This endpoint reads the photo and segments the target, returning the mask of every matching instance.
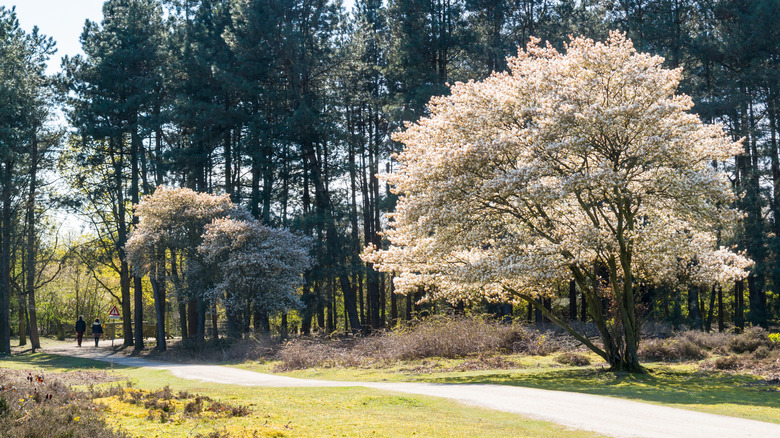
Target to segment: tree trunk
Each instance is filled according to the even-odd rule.
[[[360,323],[357,311],[356,302],[356,295],[353,286],[350,284],[348,275],[345,271],[340,277],[341,287],[344,297],[344,303],[346,314],[346,319],[353,334],[356,333],[360,330]]]
[[[140,192],[139,181],[139,155],[141,148],[141,139],[138,130],[137,121],[131,132],[131,149],[130,153],[131,159],[131,201],[133,205],[133,212],[138,204]],[[134,293],[135,345],[135,350],[142,350],[144,347],[143,324],[143,283],[140,277],[133,275]],[[133,229],[137,227],[139,218],[133,213],[132,222]]]
[[[573,279],[569,283],[569,318],[572,322],[577,320],[577,302],[576,283]]]
[[[38,153],[38,144],[37,135],[34,134],[32,143],[31,152],[29,191],[27,205],[27,220],[28,224],[27,235],[27,261],[26,265],[27,271],[27,292],[29,319],[29,325],[32,352],[41,348],[38,330],[37,314],[35,293],[37,264],[37,250],[35,206],[37,183]]]
[[[165,351],[167,348],[167,343],[165,325],[166,300],[165,281],[158,281],[156,272],[151,272],[150,279],[154,299],[156,322],[156,338],[157,344],[156,349],[159,351]]]
[[[10,259],[11,243],[12,213],[11,196],[11,171],[13,164],[10,160],[6,159],[3,164],[2,172],[2,212],[0,232],[0,354],[11,354],[10,337],[10,292],[11,288],[10,273],[11,257]]]
[[[125,255],[124,247],[127,241],[126,211],[123,180],[123,158],[122,145],[123,141],[112,137],[109,140],[109,150],[114,169],[114,173],[117,214],[117,247],[120,260],[120,280],[121,302],[123,326],[123,346],[134,346],[131,308],[130,285],[130,274]],[[116,150],[118,145],[119,150]]]
[[[700,305],[699,300],[699,288],[696,286],[691,286],[688,291],[688,323],[691,329],[700,330],[702,329],[702,321]]]
[[[179,319],[180,334],[183,341],[187,339],[189,334],[187,320],[187,308],[185,300],[182,295],[180,277],[179,279],[178,259],[178,255],[175,250],[170,249],[171,265],[171,276],[177,295]]]
[[[255,307],[254,314],[253,318],[254,320],[253,326],[256,333],[265,334],[270,334],[270,322],[269,317],[267,313],[262,311]]]
[[[19,339],[18,346],[27,346],[27,340],[26,333],[27,335],[26,314],[26,305],[27,299],[24,292],[24,288],[19,288],[17,301],[18,303],[18,337]],[[26,283],[24,286],[26,287]]]
[[[395,292],[393,278],[396,273],[392,273],[389,282],[390,288],[391,312],[390,322],[390,326],[393,327],[397,324],[398,316],[398,312],[397,295]]]
[[[187,302],[187,318],[188,338],[191,338],[197,340],[198,326],[198,300],[191,298]]]
[[[208,312],[208,305],[204,299],[198,297],[195,301],[194,309],[195,307],[196,326],[196,330],[194,336],[195,342],[202,345],[205,340],[206,320],[206,316]]]
[[[351,331],[356,334],[361,328],[360,322],[363,312],[362,291],[362,287],[356,280],[350,286],[348,276],[350,271],[359,270],[361,263],[359,256],[360,250],[359,230],[357,206],[357,172],[356,157],[354,145],[350,142],[348,148],[348,159],[350,182],[350,207],[351,243],[352,252],[350,269],[345,269],[342,273],[342,290],[344,294],[344,304]],[[358,296],[355,289],[361,287],[360,305],[361,311],[359,317],[358,312]],[[350,131],[354,131],[354,127],[350,121]]]
[[[717,288],[718,310],[718,331],[722,333],[725,329],[724,318],[724,311],[723,290],[722,286]]]
[[[706,331],[711,333],[712,327],[712,323],[714,315],[715,302],[716,296],[716,287],[713,285],[710,294],[708,314],[706,321]]]
[[[231,306],[226,306],[225,311],[226,316],[227,320],[227,336],[232,339],[241,339],[243,330],[242,323],[242,311]],[[235,300],[228,298],[227,302],[232,302]]]
[[[771,166],[772,182],[772,196],[774,243],[775,252],[774,265],[771,269],[773,285],[776,290],[780,287],[780,257],[777,256],[777,252],[780,252],[780,153],[777,136],[778,126],[777,120],[778,116],[776,91],[774,88],[769,94],[767,106],[767,117],[769,121]],[[780,311],[780,293],[775,292],[776,302],[775,307],[776,311]]]
[[[749,307],[750,311],[748,316],[752,325],[756,326],[767,327],[766,294],[762,287],[763,283],[763,276],[751,273],[747,279],[748,287]]]
[[[734,294],[734,315],[735,333],[741,333],[744,329],[744,314],[743,312],[744,306],[743,302],[744,298],[743,285],[743,281],[735,281]]]
[[[217,308],[217,304],[215,303],[210,306],[211,313],[210,311],[211,316],[212,330],[212,338],[215,340],[219,339],[218,320]],[[237,323],[239,327],[239,330],[241,330],[241,323],[240,325],[241,318],[241,314],[240,310],[236,312],[236,317]]]

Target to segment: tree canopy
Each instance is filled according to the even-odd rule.
[[[128,240],[125,250],[132,270],[139,276],[150,274],[156,303],[165,302],[164,287],[167,278],[172,277],[178,295],[197,299],[206,303],[223,303],[228,313],[229,335],[241,336],[241,314],[254,307],[270,313],[286,311],[299,307],[298,290],[303,281],[303,273],[311,264],[309,253],[312,239],[283,230],[263,226],[243,208],[231,202],[228,195],[219,196],[196,192],[190,189],[160,186],[152,194],[144,197],[135,212],[140,221]],[[183,276],[179,279],[176,270],[177,258],[183,266]],[[159,332],[158,346],[165,345],[164,332]],[[164,321],[164,309],[158,308],[158,319]]]
[[[703,124],[697,115],[689,113],[693,103],[687,95],[675,94],[683,72],[662,67],[663,58],[637,52],[624,34],[615,31],[604,44],[580,37],[567,43],[565,54],[534,39],[509,62],[510,72],[495,74],[483,81],[454,84],[449,96],[431,99],[430,114],[394,137],[406,146],[398,156],[398,171],[385,177],[401,197],[386,235],[392,244],[388,250],[368,250],[366,256],[379,270],[401,272],[395,283],[399,291],[411,292],[426,286],[430,295],[456,301],[481,299],[527,301],[556,292],[562,284],[574,279],[586,294],[589,312],[601,331],[603,349],[579,337],[615,368],[637,370],[639,325],[635,305],[637,284],[665,282],[676,276],[682,266],[693,263],[710,271],[702,279],[726,281],[745,277],[748,260],[717,245],[717,229],[739,216],[729,205],[735,200],[726,174],[711,165],[739,154],[742,145],[729,139],[720,126]],[[599,297],[610,296],[615,306],[605,309]]]

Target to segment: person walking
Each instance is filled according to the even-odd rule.
[[[95,340],[95,347],[98,347],[98,343],[100,338],[103,333],[103,328],[100,322],[99,318],[96,318],[93,324],[91,329]]]
[[[81,347],[84,332],[86,331],[86,323],[83,319],[83,315],[80,315],[75,325],[75,329],[77,336],[77,341],[78,347]]]

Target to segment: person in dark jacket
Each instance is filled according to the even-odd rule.
[[[86,331],[86,323],[83,319],[83,316],[79,316],[77,321],[75,325],[75,329],[77,336],[77,341],[78,347],[81,347],[84,332]]]
[[[98,347],[98,343],[100,338],[103,333],[103,328],[98,318],[96,318],[94,323],[92,324],[92,328],[91,328],[95,341],[95,347]]]

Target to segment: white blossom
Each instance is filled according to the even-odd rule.
[[[496,73],[484,81],[454,84],[449,96],[431,99],[430,114],[393,137],[406,146],[396,157],[399,163],[395,173],[383,176],[400,198],[386,235],[392,245],[386,250],[368,247],[362,256],[379,270],[399,273],[394,282],[399,293],[422,290],[453,301],[478,299],[517,300],[507,289],[534,295],[554,293],[560,284],[573,278],[573,271],[591,272],[593,266],[624,262],[618,277],[628,272],[646,282],[663,282],[674,278],[682,265],[696,260],[695,282],[711,284],[743,278],[750,262],[741,255],[716,246],[715,230],[733,223],[739,214],[728,207],[735,200],[726,176],[711,164],[740,154],[742,147],[728,138],[719,125],[705,125],[691,111],[692,99],[676,93],[682,70],[664,68],[660,57],[637,53],[625,35],[616,32],[603,44],[584,38],[573,39],[562,53],[533,39],[526,50],[509,59],[510,73]]]

